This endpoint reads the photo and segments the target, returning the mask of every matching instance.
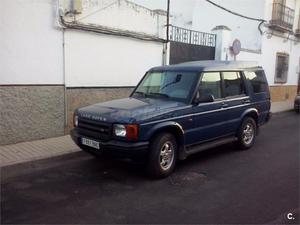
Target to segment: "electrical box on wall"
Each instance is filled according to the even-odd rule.
[[[74,14],[81,14],[82,12],[82,0],[73,0],[71,3],[71,8]]]
[[[73,14],[81,14],[82,12],[83,7],[82,6],[82,0],[63,0],[64,6],[65,11],[70,13]]]

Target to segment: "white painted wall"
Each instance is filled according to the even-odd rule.
[[[258,28],[259,22],[253,21],[248,20],[231,14],[214,6],[209,3],[205,1],[197,1],[196,5],[193,12],[193,29],[206,32],[210,32],[215,26],[220,25],[225,25],[229,27],[232,31],[232,38],[239,38],[242,42],[242,47],[247,49],[256,50],[261,49],[261,37]],[[214,2],[231,10],[247,16],[258,18],[264,18],[264,0],[214,0]]]
[[[77,16],[76,20],[82,23],[89,24],[95,24],[105,26],[111,28],[132,31],[146,34],[158,37],[165,38],[165,29],[166,21],[167,17],[166,16],[130,1],[124,0],[97,0],[98,4],[93,7],[84,7],[82,14]]]
[[[270,36],[264,35],[263,40],[262,50],[263,54],[262,61],[261,61],[264,66],[269,79],[269,83],[272,85],[283,85],[274,83],[276,64],[276,52],[283,52],[289,54],[290,58],[288,76],[288,81],[284,85],[298,85],[298,79],[300,55],[300,43],[292,40],[287,40],[286,38],[278,37],[271,35]],[[300,0],[287,0],[286,2],[287,6],[295,10],[294,30],[296,30],[298,25],[300,8]],[[265,18],[268,22],[272,17],[272,8],[273,0],[265,0]]]
[[[116,86],[135,86],[149,68],[163,64],[162,63],[162,55],[163,46],[161,43],[149,42],[126,38],[85,32],[67,30],[65,34],[66,78],[66,86],[71,87],[84,87],[91,86],[95,87]]]
[[[267,19],[267,21],[271,20],[272,16],[273,2],[273,0],[264,0],[265,4],[265,12],[264,17],[266,21]],[[299,10],[298,6],[296,5],[299,5],[300,0],[286,0],[286,6],[290,8],[295,9],[295,16],[298,15],[299,15]],[[295,22],[294,25],[296,24]],[[298,10],[296,9],[298,8]]]
[[[267,34],[261,35],[258,30],[258,22],[254,22],[235,16],[217,8],[204,1],[198,1],[195,8],[194,13],[193,25],[194,29],[208,32],[217,25],[226,25],[232,30],[230,44],[236,38],[240,39],[243,48],[255,51],[253,52],[242,51],[236,58],[238,60],[247,60],[259,62],[264,68],[266,72],[268,81],[270,85],[279,85],[274,83],[276,64],[276,52],[284,52],[290,55],[290,59],[288,77],[288,81],[283,85],[297,85],[298,79],[300,52],[300,43],[280,37],[273,36],[268,38]],[[270,21],[272,14],[272,6],[273,0],[220,0],[214,0],[218,4],[241,14],[257,18],[261,18]],[[287,6],[291,8],[295,9],[295,15],[294,30],[296,29],[298,22],[298,17],[300,10],[300,0],[287,0]],[[234,58],[230,53],[228,49],[226,50],[223,49],[219,51],[226,51],[229,60],[233,60]],[[262,26],[263,30],[267,30],[268,29]],[[223,53],[223,60],[226,58]]]
[[[276,53],[279,52],[283,52],[288,53],[290,57],[288,76],[288,81],[283,85],[297,85],[298,81],[297,67],[299,66],[300,52],[300,43],[296,44],[292,41],[289,41],[285,42],[283,38],[279,37],[273,36],[269,40],[265,35],[264,38],[262,49],[263,53],[261,60],[261,64],[263,65],[265,70],[268,77],[268,80],[270,85],[282,85],[280,84],[276,84],[274,83],[276,64]]]
[[[65,41],[66,87],[88,87],[135,86],[149,68],[162,65],[163,61],[163,44],[159,42],[137,40],[132,38],[105,35],[82,31],[68,30],[65,33]],[[158,37],[165,38],[165,31],[166,15],[161,14],[126,0],[85,0],[83,13],[75,18],[81,23],[105,26],[109,28],[125,30],[142,33]]]
[[[57,2],[53,0],[0,0],[0,7],[1,8],[0,19],[0,84],[63,84],[63,62],[62,31],[57,28],[55,23],[56,11],[56,6]]]

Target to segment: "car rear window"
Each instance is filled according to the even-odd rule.
[[[255,93],[259,93],[266,92],[268,91],[268,84],[267,82],[263,71],[245,71],[244,73],[246,78],[250,83],[253,89],[254,94]]]

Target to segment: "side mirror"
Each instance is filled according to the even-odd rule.
[[[205,103],[214,102],[214,98],[213,95],[209,94],[208,95],[204,95],[199,97],[194,100],[194,104],[197,105],[201,103]]]

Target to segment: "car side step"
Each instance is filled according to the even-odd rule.
[[[224,138],[213,141],[207,143],[196,145],[191,147],[187,147],[186,149],[186,153],[189,155],[206,150],[212,148],[214,148],[220,146],[224,144],[227,144],[232,142],[237,141],[237,137],[226,137],[228,138]]]

